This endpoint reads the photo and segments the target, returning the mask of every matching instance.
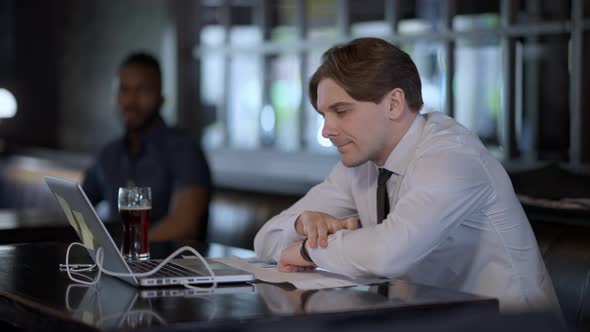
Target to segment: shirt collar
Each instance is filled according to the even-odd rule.
[[[160,115],[158,115],[153,124],[146,132],[144,136],[144,141],[148,141],[155,140],[159,139],[163,134],[166,131],[167,127]]]
[[[400,141],[390,154],[387,159],[383,167],[399,175],[403,175],[409,164],[413,159],[414,153],[419,143],[426,120],[425,115],[418,113],[412,124]]]
[[[142,155],[146,144],[150,142],[159,141],[163,136],[168,127],[166,125],[159,114],[154,120],[154,122],[150,128],[146,130],[145,134],[141,137],[140,146],[140,151],[138,156]],[[120,139],[120,143],[123,147],[123,148],[128,154],[127,140],[128,132],[126,132],[124,136]]]
[[[156,140],[162,136],[167,127],[160,115],[158,115],[153,121],[152,125],[146,130],[142,136],[141,140],[142,144],[148,141]],[[127,137],[130,134],[126,131],[122,141],[125,142]]]

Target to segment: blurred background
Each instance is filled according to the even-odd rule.
[[[448,113],[475,132],[500,160],[515,166],[550,160],[562,162],[580,170],[590,158],[590,121],[587,109],[588,83],[588,42],[584,43],[589,27],[590,1],[510,0],[471,1],[467,0],[417,0],[413,1],[361,0],[150,0],[30,1],[0,0],[0,135],[2,150],[16,149],[77,157],[81,161],[122,132],[114,102],[117,64],[131,51],[146,50],[157,55],[162,63],[166,101],[163,112],[167,123],[191,130],[206,149],[217,183],[228,186],[299,193],[324,177],[338,157],[329,141],[321,137],[322,122],[308,101],[307,84],[324,51],[336,43],[364,36],[374,36],[390,40],[411,54],[422,77],[425,109]],[[280,180],[283,185],[261,181],[260,177]]]

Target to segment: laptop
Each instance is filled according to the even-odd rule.
[[[115,243],[94,209],[80,185],[76,182],[60,178],[46,176],[45,180],[69,222],[76,232],[92,258],[96,263],[96,252],[99,247],[103,247],[103,267],[111,271],[119,273],[139,273],[151,270],[162,261],[161,260],[125,261]],[[173,259],[159,271],[151,276],[138,278],[134,276],[119,278],[135,286],[144,287],[156,287],[166,285],[178,285],[186,283],[192,284],[225,283],[233,283],[255,281],[255,275],[218,262],[206,259],[215,275],[211,276],[199,259]]]

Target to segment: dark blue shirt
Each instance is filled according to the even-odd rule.
[[[108,202],[110,209],[109,220],[120,220],[117,205],[118,188],[131,184],[138,186],[151,186],[152,198],[151,226],[155,224],[168,214],[171,198],[174,192],[189,186],[197,186],[208,189],[212,188],[208,164],[200,147],[189,135],[175,129],[167,127],[159,117],[155,125],[147,131],[142,140],[139,153],[136,157],[132,157],[126,143],[126,135],[108,144],[99,152],[94,165],[86,171],[82,186],[92,204],[96,204],[104,200]],[[203,220],[199,238],[203,238],[207,220]]]

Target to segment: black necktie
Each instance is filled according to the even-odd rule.
[[[389,213],[389,199],[388,199],[386,183],[391,176],[392,172],[384,168],[380,168],[379,171],[377,191],[377,222],[378,224],[382,223],[384,219]]]

